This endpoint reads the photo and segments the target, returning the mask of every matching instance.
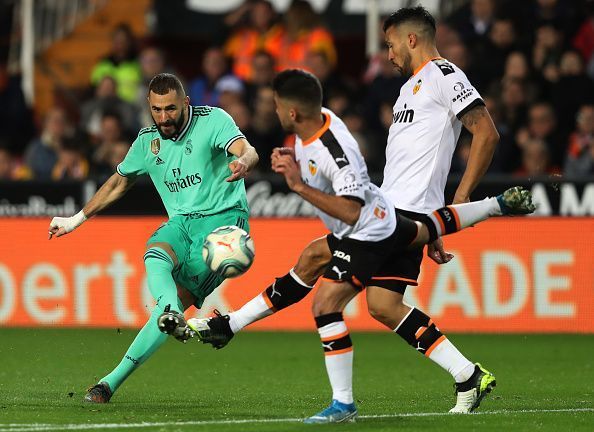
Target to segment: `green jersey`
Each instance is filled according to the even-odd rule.
[[[223,109],[207,106],[189,106],[189,120],[177,137],[170,139],[163,139],[155,125],[141,130],[125,158],[117,167],[117,172],[123,176],[149,175],[159,194],[170,218],[176,215],[199,213],[205,215],[215,214],[233,208],[248,211],[244,181],[226,182],[225,180],[231,173],[227,164],[235,157],[228,152],[228,148],[236,139],[244,137],[232,118]]]

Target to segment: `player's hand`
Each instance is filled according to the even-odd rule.
[[[73,216],[69,217],[54,217],[50,223],[49,228],[49,234],[48,238],[50,241],[53,236],[59,237],[71,232],[85,221],[86,217],[82,211]]]
[[[427,255],[430,258],[438,264],[444,264],[450,261],[454,258],[454,255],[445,251],[443,246],[443,242],[441,238],[439,238],[432,243],[428,244]]]
[[[293,148],[287,147],[275,147],[271,155],[271,163],[273,163],[278,160],[279,157],[283,155],[289,155],[293,157],[294,160],[295,158],[295,153]]]
[[[301,175],[300,167],[295,159],[293,154],[284,154],[274,158],[273,156],[272,165],[272,170],[275,172],[283,175],[289,188],[294,191],[303,183]]]
[[[242,179],[246,177],[248,173],[248,166],[243,162],[239,158],[229,163],[229,168],[232,173],[225,181],[230,182],[236,181]]]

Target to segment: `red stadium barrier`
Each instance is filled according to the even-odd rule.
[[[518,218],[492,220],[445,239],[447,249],[457,255],[451,263],[441,266],[425,261],[418,288],[409,289],[409,302],[417,304],[434,319],[443,330],[466,332],[547,332],[594,333],[594,218]],[[59,239],[47,240],[48,219],[0,219],[0,326],[52,326],[139,327],[145,322],[152,300],[145,286],[142,257],[146,240],[163,219],[154,217],[122,218],[99,217],[87,222],[75,232]],[[288,220],[256,219],[251,221],[252,235],[256,245],[256,259],[251,270],[242,277],[228,281],[211,295],[200,314],[207,314],[215,307],[225,310],[236,308],[268,286],[275,276],[285,274],[309,241],[325,233],[324,227],[316,220]],[[253,329],[280,330],[315,329],[310,312],[311,296],[299,304],[253,325]],[[367,315],[364,293],[350,304],[345,314],[352,330],[370,330],[383,328]]]

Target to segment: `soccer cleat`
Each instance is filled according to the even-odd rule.
[[[520,215],[533,213],[536,209],[536,207],[532,202],[532,196],[531,192],[519,186],[517,186],[506,190],[503,194],[497,196],[497,200],[501,209],[502,215]]]
[[[192,318],[188,320],[188,325],[203,343],[209,343],[216,349],[220,349],[226,346],[233,337],[234,334],[229,325],[229,315],[223,315],[216,309],[214,310],[215,316],[210,318]]]
[[[494,375],[485,369],[478,363],[476,363],[473,375],[466,381],[462,383],[455,383],[454,386],[457,398],[456,405],[448,412],[459,414],[466,414],[470,413],[479,407],[482,400],[485,396],[493,390],[496,385],[496,380]]]
[[[191,338],[195,336],[195,332],[190,328],[189,328],[185,319],[184,315],[178,312],[169,310],[167,307],[165,312],[158,317],[157,322],[159,330],[174,337],[181,342],[186,343]]]
[[[87,389],[87,393],[84,397],[83,401],[93,403],[108,403],[112,396],[112,392],[109,386],[106,382],[101,382]]]
[[[358,413],[354,403],[348,404],[342,403],[336,400],[333,400],[330,406],[322,411],[310,417],[306,418],[303,422],[307,424],[331,423],[350,422],[354,422]]]

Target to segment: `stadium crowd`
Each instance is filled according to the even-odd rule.
[[[594,175],[594,1],[533,0],[521,1],[470,0],[452,13],[438,20],[437,39],[440,54],[461,68],[480,92],[495,122],[501,138],[489,173],[516,176],[562,175],[577,178]],[[388,60],[385,48],[361,67],[361,77],[342,75],[334,37],[306,0],[294,0],[283,15],[278,15],[267,0],[248,0],[224,18],[226,33],[221,43],[209,47],[203,52],[200,76],[184,76],[192,105],[218,105],[230,114],[260,155],[260,172],[269,172],[268,158],[274,147],[291,144],[291,137],[286,137],[277,120],[270,83],[275,72],[288,68],[304,68],[315,74],[323,84],[326,106],[341,116],[357,139],[371,171],[382,172],[387,132],[393,120],[392,108],[405,79],[399,76]],[[9,108],[0,119],[0,180],[107,178],[125,155],[139,128],[153,123],[145,100],[148,82],[157,73],[176,70],[167,60],[168,53],[156,45],[143,45],[126,25],[119,25],[113,32],[111,52],[97,63],[89,77],[90,87],[75,116],[57,104],[38,122],[33,120],[31,108],[26,106],[18,77],[8,75],[5,59],[0,59],[0,104]],[[462,172],[469,154],[470,135],[462,133],[451,171]]]

